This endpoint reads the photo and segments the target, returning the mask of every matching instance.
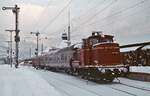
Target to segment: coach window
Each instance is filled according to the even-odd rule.
[[[90,40],[90,45],[93,45],[99,43],[99,39],[97,38],[93,38],[91,39]]]
[[[51,61],[51,57],[49,57],[49,61]]]
[[[59,57],[57,55],[57,63],[59,63]]]
[[[64,54],[61,55],[61,60],[64,60]]]
[[[67,55],[65,55],[65,63],[67,60]]]

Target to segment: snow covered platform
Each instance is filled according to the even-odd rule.
[[[31,71],[26,68],[21,68],[15,69],[17,68],[12,68],[8,65],[0,65],[0,96],[62,96],[58,93],[60,92],[57,92],[53,86],[51,86],[43,79],[37,74],[35,72]]]
[[[131,66],[130,68],[130,72],[145,73],[149,73],[150,75],[150,66]]]
[[[131,66],[130,68],[130,72],[127,77],[131,79],[143,81],[146,81],[150,82],[150,67],[148,66]]]
[[[9,68],[11,67],[7,65],[0,65],[0,96],[149,96],[150,92],[150,83],[148,82],[144,82],[126,79],[124,78],[120,78],[119,77],[120,81],[119,83],[118,80],[114,80],[114,82],[109,84],[97,84],[97,83],[85,80],[78,77],[73,76],[61,73],[57,73],[44,70],[37,70],[30,67],[21,67],[17,69],[13,68]]]

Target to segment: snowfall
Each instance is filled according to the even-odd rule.
[[[78,77],[73,76],[62,73],[57,73],[44,70],[37,70],[31,67],[21,66],[17,69],[13,67],[12,69],[9,65],[4,64],[0,64],[0,96],[150,96],[150,82],[145,82],[132,80],[124,78],[119,78],[119,80],[115,79],[112,83],[106,84],[100,84],[90,81],[85,80]]]

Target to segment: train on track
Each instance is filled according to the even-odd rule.
[[[121,56],[120,51],[119,44],[114,42],[113,37],[115,36],[109,35],[105,35],[100,32],[93,32],[92,35],[87,38],[83,39],[82,38],[82,42],[81,47],[76,47],[76,44],[75,44],[71,46],[60,49],[52,49],[46,54],[41,55],[37,57],[32,58],[32,63],[34,67],[43,69],[47,69],[53,71],[59,71],[64,72],[75,75],[92,80],[96,80],[101,81],[111,82],[116,78],[125,73],[128,72],[128,66],[123,65],[121,62]]]

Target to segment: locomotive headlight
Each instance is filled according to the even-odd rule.
[[[112,71],[112,75],[115,75],[114,71],[113,73]]]

